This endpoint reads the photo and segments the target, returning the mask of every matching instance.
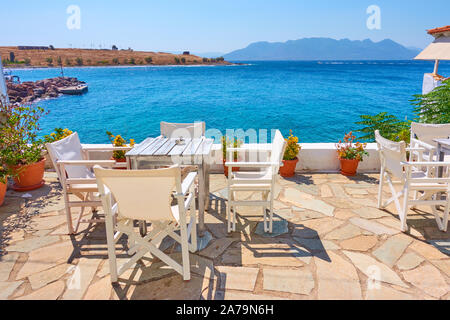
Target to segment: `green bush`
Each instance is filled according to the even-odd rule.
[[[186,60],[183,56],[181,59],[181,63],[185,64],[186,62]]]
[[[79,57],[75,59],[76,65],[81,66],[83,65],[83,59],[80,57]]]
[[[117,58],[113,58],[112,61],[112,63],[118,65],[119,63],[119,59]]]
[[[72,63],[70,59],[68,58],[66,58],[65,63],[66,65],[70,66]]]
[[[431,92],[427,94],[423,95],[415,95],[413,100],[411,100],[412,104],[416,106],[414,110],[415,114],[417,115],[421,122],[428,123],[439,124],[450,123],[450,80],[445,80],[442,85],[436,88]]]
[[[145,60],[147,64],[151,64],[153,60],[152,61],[152,57],[146,57]]]
[[[360,129],[355,131],[363,134],[360,139],[371,142],[375,141],[375,136],[374,134],[375,130],[379,130],[381,135],[386,138],[390,140],[397,141],[404,141],[409,142],[410,121],[402,121],[393,115],[391,115],[386,112],[383,112],[373,116],[371,115],[362,115],[359,117],[363,120],[356,122],[357,125],[364,126]]]
[[[53,58],[49,57],[45,59],[47,60],[46,61],[48,65],[52,65],[53,61]]]
[[[174,60],[176,64],[180,64],[180,59],[177,57],[175,57]]]
[[[135,65],[136,63],[135,58],[130,58],[130,64]]]

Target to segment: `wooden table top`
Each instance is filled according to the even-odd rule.
[[[148,138],[131,150],[125,154],[128,157],[158,157],[179,156],[177,157],[205,156],[209,155],[212,149],[214,140],[205,137],[190,139],[185,139],[184,141],[180,142],[178,138],[168,138],[161,136],[154,138]]]

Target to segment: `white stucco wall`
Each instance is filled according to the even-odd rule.
[[[338,160],[334,143],[302,143],[299,155],[299,162],[296,168],[296,172],[338,172],[341,167]],[[358,172],[363,172],[367,173],[374,172],[379,172],[380,168],[380,162],[376,144],[372,143],[367,145],[367,149],[369,156],[359,165]],[[253,152],[251,156],[248,153],[244,156],[240,156],[241,160],[265,161],[269,154],[270,144],[250,144],[243,146],[259,151]],[[222,155],[222,151],[220,143],[213,146],[211,168],[211,172],[223,172]],[[96,152],[91,154],[91,157],[95,159],[109,159],[112,153],[104,152]]]

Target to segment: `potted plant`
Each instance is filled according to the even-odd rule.
[[[364,156],[368,156],[368,152],[365,151],[366,145],[359,142],[355,141],[356,137],[350,132],[344,136],[344,142],[340,141],[336,145],[338,156],[341,166],[341,174],[348,176],[355,176],[360,161],[362,162]]]
[[[228,176],[228,168],[225,164],[227,160],[227,147],[229,146],[233,148],[238,148],[242,145],[242,141],[236,138],[236,137],[232,140],[231,140],[225,136],[224,135],[221,139],[222,145],[223,157],[223,161],[224,173],[227,178]],[[238,158],[238,152],[235,151],[233,154],[233,160],[231,161],[237,162]],[[239,167],[233,167],[232,170],[234,172],[239,171]]]
[[[39,120],[45,113],[44,109],[32,104],[15,105],[9,104],[1,104],[1,112],[4,116],[0,128],[0,135],[1,157],[4,163],[13,174],[14,183],[12,187],[15,191],[27,191],[34,190],[41,187],[45,183],[43,179],[45,167],[45,157],[42,156],[43,144],[43,140],[39,139],[37,134],[39,130]]]
[[[290,134],[286,140],[287,144],[283,158],[283,165],[280,169],[280,175],[283,177],[293,177],[295,173],[295,169],[297,164],[299,160],[297,156],[301,148],[298,144],[298,137],[294,136],[291,129]]]
[[[3,204],[7,188],[8,176],[9,175],[11,174],[10,170],[6,167],[0,165],[0,206]]]
[[[114,147],[126,147],[127,145],[127,141],[120,135],[118,135],[114,136],[111,132],[107,131],[106,133],[110,139],[111,143]],[[113,155],[111,159],[121,163],[126,162],[125,151],[119,150],[115,151],[113,151]],[[130,139],[129,146],[132,147],[136,144],[135,143],[134,139]],[[119,168],[122,169],[126,169],[124,168]]]

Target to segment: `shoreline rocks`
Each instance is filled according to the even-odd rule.
[[[19,83],[7,82],[7,91],[11,103],[30,103],[39,99],[54,98],[59,97],[61,94],[60,89],[67,87],[76,86],[84,84],[86,83],[75,78],[67,77],[58,77],[49,79],[39,80],[34,82],[30,81]]]

